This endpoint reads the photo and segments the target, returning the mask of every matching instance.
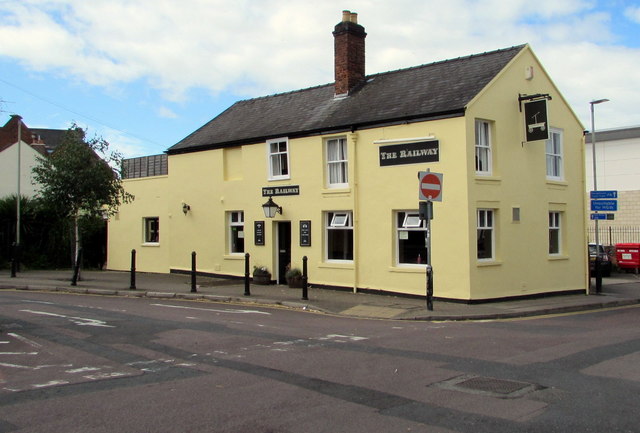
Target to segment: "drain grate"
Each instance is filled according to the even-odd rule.
[[[505,395],[508,395],[531,385],[532,384],[527,383],[484,377],[473,377],[458,383],[457,386],[474,390],[483,391]]]
[[[437,386],[446,389],[460,391],[469,393],[480,394],[503,398],[516,398],[536,390],[543,389],[544,387],[531,383],[508,380],[471,375],[463,375],[438,383]]]

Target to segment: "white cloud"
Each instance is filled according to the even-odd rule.
[[[165,118],[172,119],[178,118],[178,116],[175,112],[168,108],[164,106],[162,106],[157,109],[157,113],[159,117]]]
[[[94,85],[117,88],[131,82],[144,82],[162,93],[167,101],[188,103],[188,94],[195,89],[217,94],[228,91],[246,98],[327,83],[333,81],[333,25],[339,22],[344,4],[337,0],[310,2],[298,0],[132,0],[23,0],[0,3],[0,40],[13,42],[0,44],[0,56],[16,59],[32,70],[49,71]],[[640,122],[632,113],[640,96],[637,73],[640,69],[640,50],[615,45],[615,27],[609,15],[599,10],[595,1],[573,0],[514,0],[508,1],[440,0],[351,0],[349,5],[367,30],[367,73],[376,73],[529,42],[559,87],[584,121],[583,107],[591,98],[603,96],[610,98],[611,116],[607,118],[604,106],[602,119],[614,126]],[[640,8],[631,7],[626,10],[626,17],[640,21]],[[157,109],[158,116],[172,118],[176,114],[165,106]]]
[[[640,24],[640,6],[633,6],[625,9],[625,16],[631,20],[635,22]]]

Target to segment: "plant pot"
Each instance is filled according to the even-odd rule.
[[[254,284],[263,285],[267,285],[271,284],[271,275],[269,274],[265,274],[267,275],[261,274],[263,275],[254,275],[253,278],[253,282]]]
[[[291,288],[302,288],[303,281],[301,276],[299,277],[291,277],[287,279],[288,285]]]

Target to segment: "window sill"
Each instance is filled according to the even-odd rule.
[[[327,197],[331,197],[348,196],[351,194],[351,190],[350,186],[345,188],[326,188],[321,191],[322,195]]]
[[[245,258],[245,253],[230,253],[232,254],[227,254],[223,256],[223,259],[226,260],[244,260]]]
[[[282,176],[268,177],[267,181],[272,182],[283,181],[290,180],[291,178],[290,174],[286,176]]]
[[[160,245],[160,243],[158,242],[146,242],[140,245],[143,247],[159,247]]]
[[[486,175],[477,174],[476,172],[476,175],[475,180],[476,184],[493,185],[499,185],[501,182],[501,178],[497,176]]]
[[[559,254],[557,255],[552,255],[548,256],[548,260],[550,261],[569,260],[569,257],[565,255]]]
[[[501,266],[502,264],[502,262],[497,260],[487,259],[488,260],[477,261],[476,265],[478,266],[476,267],[482,267]]]
[[[546,179],[546,183],[548,187],[562,188],[563,189],[569,186],[568,181],[550,179]]]
[[[334,269],[354,270],[354,265],[353,261],[327,261],[320,263],[318,266],[319,268]]]
[[[402,273],[425,274],[426,270],[426,264],[422,265],[404,265],[398,264],[400,265],[393,266],[389,268],[389,272]]]

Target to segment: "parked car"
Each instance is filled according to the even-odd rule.
[[[612,267],[612,263],[610,257],[604,249],[602,245],[598,245],[597,250],[595,243],[589,243],[588,246],[589,250],[590,268],[590,275],[594,275],[595,266],[596,258],[596,250],[600,259],[600,269],[602,277],[608,277],[611,275]]]

